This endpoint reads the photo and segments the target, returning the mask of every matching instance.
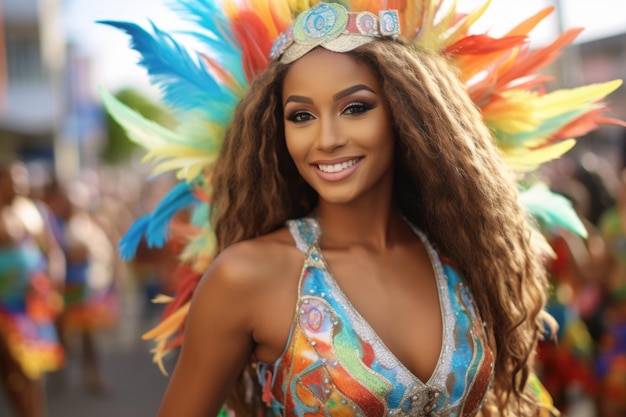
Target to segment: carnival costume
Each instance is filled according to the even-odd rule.
[[[56,214],[52,214],[50,220],[50,227],[65,256],[66,262],[66,271],[63,291],[64,305],[64,311],[61,319],[64,329],[80,332],[107,329],[115,325],[118,321],[121,314],[121,309],[112,271],[113,255],[110,242],[104,233],[86,213],[73,214],[72,219],[64,220]],[[72,252],[78,249],[86,253],[81,259],[74,259]]]
[[[305,218],[286,222],[298,248],[305,256],[305,264],[300,278],[296,314],[284,354],[272,365],[258,363],[257,369],[263,385],[263,397],[269,404],[275,416],[296,415],[292,410],[314,413],[320,408],[330,415],[380,416],[385,414],[397,416],[414,416],[434,412],[442,416],[473,416],[480,409],[493,378],[493,354],[487,343],[482,321],[474,306],[471,294],[451,265],[442,261],[423,233],[413,229],[427,248],[437,281],[443,327],[442,349],[435,370],[427,381],[422,381],[410,372],[389,350],[367,322],[352,305],[331,274],[318,244],[321,233],[319,225],[315,218]]]
[[[159,326],[143,336],[156,341],[155,360],[163,370],[162,357],[180,344],[191,295],[198,280],[216,254],[216,239],[209,221],[212,167],[220,154],[221,144],[235,108],[253,79],[274,59],[286,65],[319,46],[338,52],[349,51],[377,38],[387,38],[441,54],[457,72],[512,169],[522,176],[545,162],[560,156],[573,147],[576,137],[586,134],[602,123],[622,123],[604,116],[607,109],[602,100],[620,85],[620,80],[546,93],[543,84],[550,78],[534,73],[556,59],[561,49],[574,40],[581,29],[569,30],[545,47],[531,51],[527,34],[553,10],[550,6],[522,22],[501,38],[494,38],[486,34],[471,34],[471,26],[487,9],[489,2],[469,14],[458,13],[453,1],[447,9],[441,1],[429,0],[388,1],[358,0],[330,3],[302,0],[250,0],[246,1],[178,0],[174,7],[197,25],[197,31],[187,31],[203,49],[193,56],[171,36],[152,25],[153,35],[133,23],[103,21],[127,32],[132,38],[132,45],[141,55],[141,63],[161,89],[164,101],[175,111],[180,123],[173,131],[145,119],[102,90],[102,99],[111,115],[125,128],[131,139],[148,149],[146,160],[155,163],[155,174],[175,170],[180,181],[152,212],[138,220],[120,243],[121,255],[131,259],[141,239],[145,238],[149,245],[161,247],[168,239],[184,240],[185,246],[181,253],[181,284],[175,298],[161,297],[159,301],[170,301]],[[585,229],[567,201],[553,194],[540,183],[522,189],[521,202],[530,212],[550,224],[558,224],[584,235]],[[188,226],[171,222],[175,213],[196,203],[196,214]],[[265,397],[272,408],[271,397],[286,399],[287,392],[275,382],[264,383],[273,393]],[[388,407],[392,401],[400,412],[413,404],[386,397]],[[304,286],[310,279],[303,277]]]
[[[47,261],[34,238],[26,232],[18,241],[10,245],[0,245],[0,335],[7,343],[9,352],[18,364],[26,377],[34,380],[40,378],[44,373],[60,369],[64,365],[65,355],[57,334],[54,322],[62,307],[62,301],[47,273]],[[17,213],[28,213],[30,226],[43,225],[43,220],[34,203],[24,197],[17,197],[13,204],[13,210]]]

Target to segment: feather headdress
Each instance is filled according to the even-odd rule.
[[[169,130],[141,116],[118,101],[105,90],[100,93],[109,113],[126,129],[131,139],[147,149],[146,160],[152,162],[156,173],[175,171],[180,182],[151,213],[138,220],[120,242],[121,256],[126,259],[132,258],[140,241],[145,238],[149,246],[162,246],[174,233],[184,237],[185,245],[181,255],[181,283],[175,298],[161,297],[168,304],[160,324],[143,337],[155,340],[154,359],[164,372],[162,360],[164,355],[179,344],[191,294],[200,276],[215,255],[216,243],[208,218],[211,190],[209,185],[212,167],[219,154],[225,132],[235,108],[253,78],[267,67],[274,40],[292,24],[295,17],[319,2],[306,0],[176,0],[171,7],[196,25],[196,29],[188,32],[202,48],[192,54],[173,37],[152,24],[151,33],[132,23],[107,21],[102,22],[127,32],[132,40],[132,47],[141,54],[140,64],[146,68],[154,83],[160,86],[163,98],[181,122],[175,130]],[[397,9],[403,41],[433,50],[444,55],[452,66],[456,67],[470,97],[482,111],[484,122],[489,127],[512,169],[521,173],[533,171],[540,165],[562,155],[574,146],[576,138],[606,123],[625,124],[608,116],[604,98],[621,84],[620,80],[549,92],[543,87],[548,78],[537,73],[557,58],[561,49],[572,42],[580,30],[574,29],[563,33],[550,44],[534,50],[530,49],[528,33],[552,11],[552,6],[544,9],[520,23],[502,37],[471,33],[472,26],[488,8],[489,1],[471,13],[459,13],[454,1],[446,8],[443,0],[353,0],[339,2],[351,11],[369,11],[376,14],[382,9]],[[549,191],[540,187],[531,189],[521,200],[531,212],[583,235],[585,230],[569,204],[557,198],[547,198]],[[197,211],[189,224],[179,225],[171,221],[177,211],[187,208],[194,203]]]

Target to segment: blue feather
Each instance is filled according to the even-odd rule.
[[[150,216],[146,215],[135,221],[120,241],[118,247],[118,251],[121,257],[124,261],[128,261],[134,258],[137,249],[148,227]]]
[[[154,36],[135,24],[127,22],[107,21],[98,22],[123,30],[131,36],[131,46],[142,55],[139,63],[147,69],[155,84],[159,85],[164,95],[164,100],[171,106],[181,111],[195,109],[203,110],[211,107],[210,102],[218,103],[236,101],[232,91],[218,83],[201,61],[195,59],[168,34],[160,30],[153,24]]]
[[[171,3],[171,9],[180,12],[189,20],[194,22],[200,27],[208,32],[212,39],[209,43],[220,47],[215,50],[220,51],[223,46],[228,46],[225,51],[239,53],[239,48],[235,45],[238,45],[230,29],[230,20],[224,13],[223,6],[220,1],[177,0]]]
[[[185,31],[181,32],[194,37],[209,50],[208,56],[213,60],[219,63],[243,86],[247,86],[248,82],[242,64],[241,49],[232,32],[230,19],[224,13],[221,1],[203,0],[177,0],[170,5],[173,10],[181,13],[185,19],[194,23],[203,30],[206,34],[195,31]]]
[[[150,216],[150,221],[146,233],[146,239],[149,247],[162,247],[168,239],[169,231],[169,225],[174,215],[182,209],[197,201],[196,197],[193,194],[189,184],[185,182],[181,182],[173,188],[167,194],[159,203]]]

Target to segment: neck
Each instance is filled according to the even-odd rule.
[[[322,231],[321,246],[343,248],[350,246],[362,246],[379,251],[387,249],[400,239],[402,232],[406,230],[407,226],[392,198],[366,199],[369,201],[357,201],[346,204],[333,204],[322,201],[318,204],[316,211]]]

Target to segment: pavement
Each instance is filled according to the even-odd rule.
[[[115,328],[97,334],[97,340],[100,356],[102,373],[107,383],[107,389],[104,393],[96,395],[89,393],[82,382],[78,341],[70,339],[69,344],[67,366],[63,372],[49,374],[46,378],[47,404],[48,417],[156,417],[159,404],[168,380],[151,361],[151,343],[141,340],[140,335],[151,327],[158,319],[159,310],[149,311],[135,291],[126,293],[123,301],[123,317]],[[4,392],[0,391],[0,417],[14,417],[12,410],[8,406]],[[175,358],[171,357],[166,364],[167,369],[171,371]]]

